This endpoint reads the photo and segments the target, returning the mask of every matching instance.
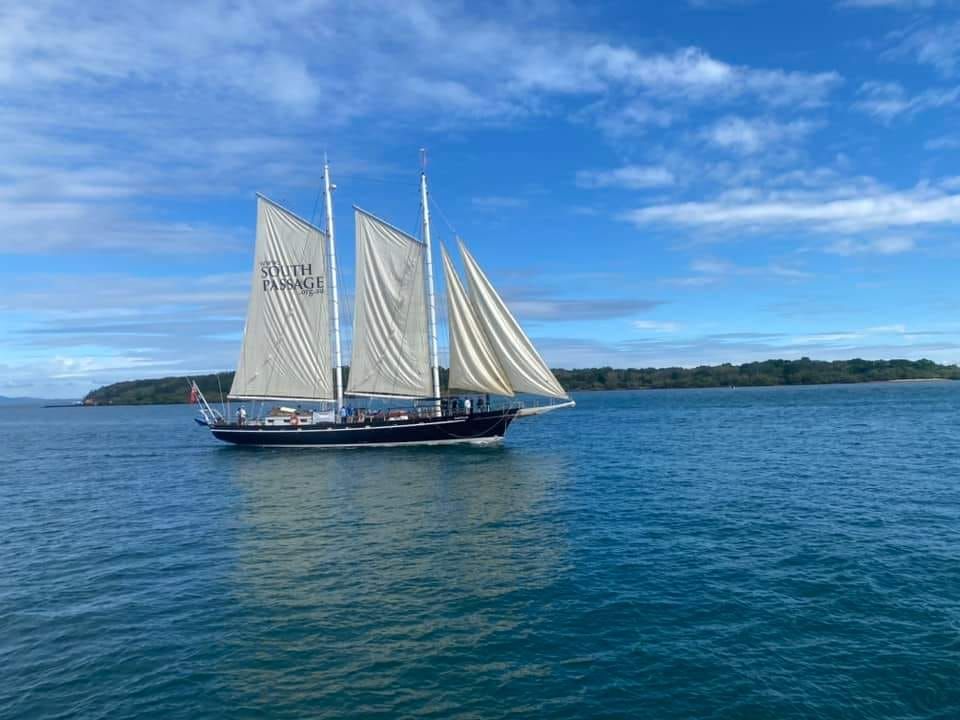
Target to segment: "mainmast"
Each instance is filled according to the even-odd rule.
[[[429,338],[430,360],[432,376],[434,415],[440,416],[440,389],[439,385],[438,352],[435,300],[429,209],[427,183],[425,171],[426,163],[426,151],[421,148],[421,181],[420,185],[423,214],[423,232],[425,245],[427,285],[429,316]]]
[[[329,247],[329,253],[330,291],[332,295],[334,346],[334,353],[336,388],[336,418],[339,419],[340,411],[343,406],[343,391],[339,301],[338,297],[336,252],[333,211],[332,210],[332,192],[333,186],[330,181],[329,165],[324,157],[324,185],[325,207],[327,222],[327,232]]]

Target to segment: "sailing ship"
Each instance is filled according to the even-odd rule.
[[[356,283],[352,352],[347,384],[344,388],[332,191],[329,164],[324,163],[323,189],[326,226],[323,230],[262,195],[257,195],[257,229],[253,276],[241,352],[228,400],[246,402],[280,402],[269,413],[247,419],[243,405],[235,414],[214,410],[194,382],[190,393],[214,438],[233,444],[261,446],[351,447],[498,443],[515,419],[575,406],[463,242],[456,239],[467,281],[464,285],[446,248],[441,246],[449,329],[448,391],[441,393],[429,202],[426,174],[420,171],[422,241],[355,205]],[[365,398],[368,404],[391,403],[397,406],[348,410],[344,397]],[[547,398],[547,404],[523,402],[518,395]],[[318,410],[303,410],[302,403],[320,405]]]

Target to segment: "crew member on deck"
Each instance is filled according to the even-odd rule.
[[[472,415],[472,403],[471,398],[467,397],[464,400],[464,409],[467,415]]]
[[[340,409],[340,416],[342,424],[346,424],[347,420],[348,411],[347,406],[343,405]]]
[[[244,425],[246,420],[246,410],[242,405],[237,412],[237,419],[238,425]]]

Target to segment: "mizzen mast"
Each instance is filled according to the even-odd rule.
[[[330,181],[329,164],[324,156],[324,193],[325,199],[326,225],[329,249],[329,285],[332,296],[335,374],[336,386],[336,417],[339,418],[343,402],[342,361],[339,304],[337,278],[336,247],[334,233],[334,220],[332,206],[332,192],[333,186]]]
[[[429,332],[430,364],[432,373],[433,405],[435,415],[440,416],[440,398],[438,348],[437,336],[434,281],[432,255],[429,207],[426,174],[426,150],[421,148],[421,180],[420,185],[423,214],[423,234],[426,258],[426,275],[427,295],[429,314]]]

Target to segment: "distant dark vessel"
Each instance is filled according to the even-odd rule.
[[[68,403],[58,403],[46,404],[42,407],[47,408],[53,408],[76,407],[85,407],[85,403],[79,400]]]
[[[575,406],[463,243],[457,240],[467,280],[465,288],[446,249],[440,248],[447,290],[449,329],[449,387],[474,396],[441,396],[427,178],[421,171],[422,241],[355,207],[357,264],[352,356],[348,386],[343,388],[336,260],[329,167],[324,165],[324,192],[327,223],[326,232],[262,196],[258,196],[257,233],[252,285],[241,354],[228,398],[244,401],[279,401],[285,404],[249,420],[242,406],[233,422],[214,411],[194,383],[190,394],[201,410],[197,422],[208,426],[214,438],[237,445],[343,447],[496,443],[502,440],[513,419]],[[407,404],[378,410],[346,408],[344,395]],[[551,403],[529,407],[516,399],[517,393],[550,398]],[[300,403],[321,404],[321,410],[302,410]],[[492,403],[491,396],[507,399]]]

